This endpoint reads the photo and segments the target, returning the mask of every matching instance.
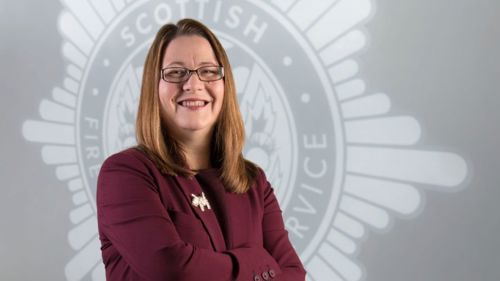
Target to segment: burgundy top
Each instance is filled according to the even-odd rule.
[[[272,280],[305,281],[305,270],[289,240],[287,232],[284,227],[281,211],[272,189],[264,174],[260,169],[255,185],[245,194],[236,194],[225,191],[216,169],[201,170],[193,179],[162,174],[150,160],[140,151],[132,148],[111,156],[104,162],[99,175],[97,189],[97,201],[98,223],[103,261],[105,265],[107,280],[113,281],[138,280],[164,281],[169,280],[238,280],[261,281]],[[199,196],[203,191],[211,207],[202,211],[200,207],[192,204],[192,195]]]

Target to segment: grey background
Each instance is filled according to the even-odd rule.
[[[368,280],[462,280],[500,280],[500,244],[497,237],[500,230],[500,191],[498,187],[500,160],[498,145],[500,141],[500,84],[500,3],[496,1],[456,1],[446,0],[427,2],[413,1],[377,1],[374,16],[364,25],[371,42],[356,59],[360,64],[360,75],[372,92],[383,91],[389,95],[394,112],[410,114],[418,119],[423,129],[422,146],[449,148],[466,158],[470,168],[470,180],[462,191],[451,193],[437,192],[430,187],[424,187],[425,206],[420,214],[408,220],[398,220],[388,232],[378,233],[371,231],[366,240],[361,243],[357,259],[364,265]],[[61,53],[62,38],[57,29],[57,17],[63,7],[56,1],[0,1],[0,55],[2,66],[0,70],[1,149],[0,240],[0,280],[64,280],[64,265],[74,254],[67,242],[67,230],[72,227],[67,215],[72,206],[66,185],[55,178],[53,167],[44,164],[40,156],[40,146],[24,140],[21,133],[22,123],[27,119],[37,119],[39,102],[50,94],[53,87],[60,84],[64,75],[65,66]]]

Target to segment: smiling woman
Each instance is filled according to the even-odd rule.
[[[283,280],[294,281],[305,280],[305,270],[290,242],[274,192],[261,169],[243,157],[244,126],[238,105],[232,72],[225,50],[212,32],[202,24],[188,18],[173,24],[164,25],[158,32],[145,61],[136,127],[137,146],[110,156],[104,163],[99,175],[97,190],[98,223],[107,280]]]

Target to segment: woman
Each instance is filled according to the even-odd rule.
[[[175,24],[166,24],[158,32],[146,57],[136,126],[137,146],[111,156],[104,162],[99,175],[97,190],[98,223],[107,280],[305,280],[305,271],[289,240],[275,195],[262,170],[242,157],[244,127],[238,106],[234,81],[227,56],[220,42],[208,28],[195,20],[185,19]]]

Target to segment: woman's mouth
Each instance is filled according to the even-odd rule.
[[[176,103],[179,105],[186,108],[195,110],[201,108],[202,108],[208,104],[209,103],[208,101],[198,100],[186,100]]]

